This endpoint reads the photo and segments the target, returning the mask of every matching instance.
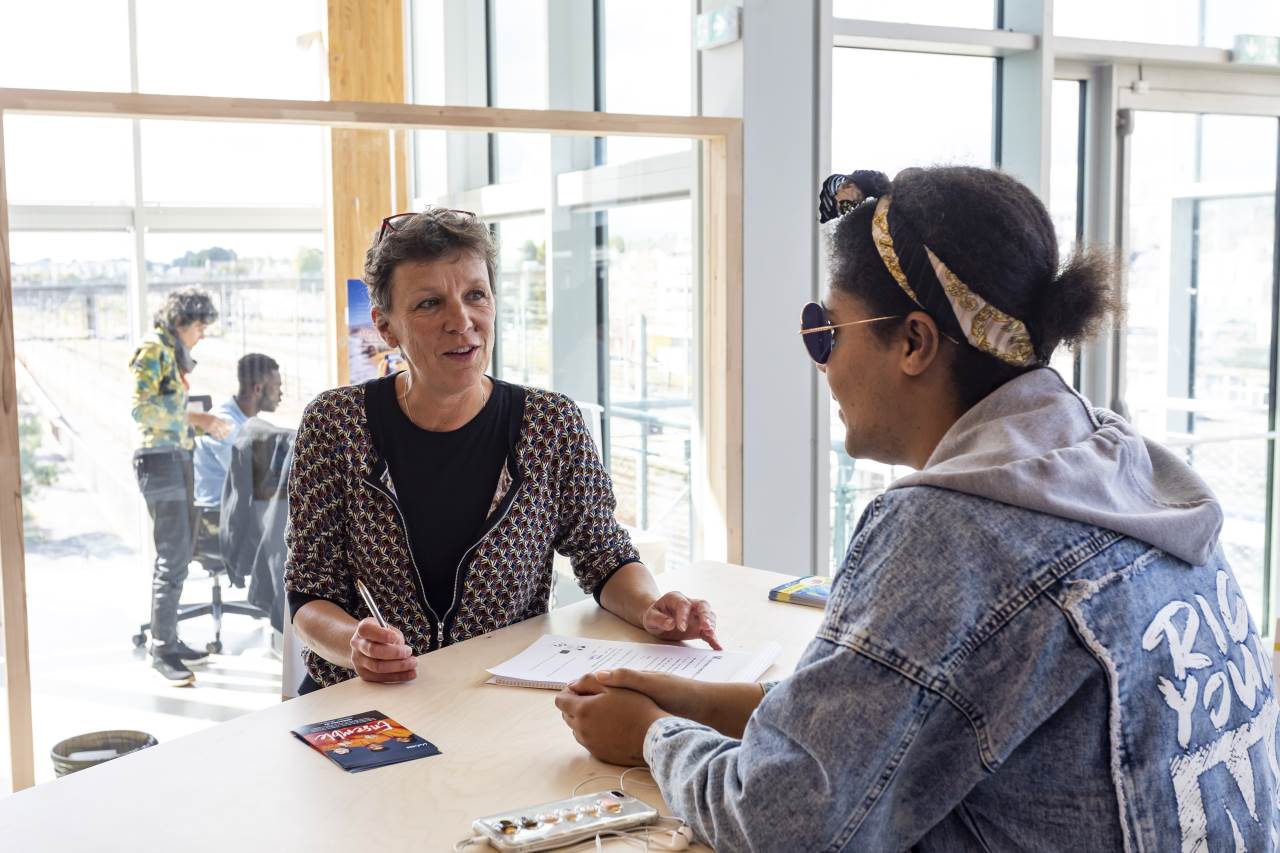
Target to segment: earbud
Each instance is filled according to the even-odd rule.
[[[648,838],[648,844],[663,850],[680,851],[687,849],[691,843],[692,831],[688,826],[683,826],[675,830],[652,833]]]

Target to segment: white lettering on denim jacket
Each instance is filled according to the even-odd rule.
[[[1177,717],[1177,740],[1183,752],[1171,761],[1170,768],[1178,810],[1184,853],[1207,849],[1208,822],[1201,790],[1201,777],[1219,765],[1224,766],[1236,783],[1253,823],[1267,821],[1272,837],[1278,832],[1280,801],[1259,811],[1250,749],[1261,741],[1273,792],[1280,789],[1280,764],[1277,757],[1277,722],[1280,712],[1275,699],[1273,675],[1257,634],[1250,635],[1246,603],[1240,594],[1230,595],[1228,573],[1220,570],[1217,575],[1217,610],[1201,595],[1194,595],[1195,605],[1177,599],[1161,608],[1143,633],[1142,646],[1149,653],[1166,644],[1176,681],[1160,676],[1157,682],[1158,691]],[[1188,752],[1195,718],[1202,711],[1216,732],[1227,724],[1234,701],[1254,713],[1250,720],[1196,750]],[[1202,622],[1207,625],[1222,659],[1216,661],[1194,648]],[[1245,849],[1236,816],[1226,811],[1235,850]],[[1242,667],[1229,657],[1232,650],[1239,651]],[[1205,669],[1212,669],[1200,688]]]

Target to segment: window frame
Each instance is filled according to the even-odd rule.
[[[847,47],[974,56],[993,56],[998,64],[995,110],[998,163],[1047,197],[1047,172],[1035,169],[1036,160],[1046,163],[1051,132],[1052,81],[1079,80],[1084,87],[1078,144],[1077,229],[1079,242],[1115,246],[1119,258],[1124,248],[1125,110],[1260,115],[1280,119],[1280,67],[1232,64],[1230,51],[1215,48],[1066,37],[1052,33],[1051,0],[1000,0],[996,27],[986,30],[831,17],[829,48]],[[1276,453],[1277,374],[1280,368],[1280,180],[1278,176],[1272,304],[1271,382],[1268,427],[1271,438],[1268,463],[1266,571],[1261,632],[1269,641],[1280,612],[1280,491],[1280,454]],[[1123,329],[1113,329],[1081,349],[1075,361],[1076,386],[1100,405],[1123,409]],[[813,425],[816,503],[813,547],[816,565],[830,538],[829,520],[831,492],[824,469],[829,437],[828,402],[820,395]],[[1040,130],[1020,140],[1011,140],[1000,117],[1016,112],[1024,118],[1039,111]],[[1010,89],[1043,93],[1022,106],[1008,102]],[[823,70],[826,92],[820,109],[831,111],[829,62]]]
[[[632,116],[564,110],[536,111],[378,103],[274,101],[208,97],[0,89],[0,119],[8,112],[44,114],[310,124],[391,132],[414,128],[488,132],[501,129],[592,137],[600,135],[650,135],[684,137],[699,141],[703,215],[700,222],[701,260],[709,284],[702,293],[700,406],[707,414],[702,423],[703,458],[693,471],[698,496],[709,510],[701,516],[698,537],[702,557],[740,563],[742,542],[742,476],[732,454],[742,446],[740,419],[734,415],[741,407],[741,335],[733,331],[741,326],[742,214],[731,202],[742,195],[742,124],[739,119],[649,115],[641,124]],[[0,604],[4,611],[5,669],[8,690],[12,783],[18,789],[34,781],[31,734],[30,671],[27,649],[22,517],[18,501],[0,502]],[[18,458],[12,289],[8,247],[8,204],[4,192],[3,125],[0,120],[0,391],[0,433],[10,440],[0,441],[0,492],[20,494],[21,466]],[[338,337],[336,316],[327,318]]]

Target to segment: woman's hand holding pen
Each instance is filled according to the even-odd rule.
[[[362,680],[373,682],[392,683],[414,680],[417,673],[417,660],[411,647],[407,645],[401,632],[392,626],[380,627],[375,618],[367,617],[358,622],[350,641],[352,666]]]

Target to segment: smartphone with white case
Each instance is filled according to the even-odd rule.
[[[619,790],[600,792],[509,810],[475,820],[472,827],[476,834],[484,837],[494,849],[516,853],[533,853],[552,850],[590,839],[600,832],[619,832],[653,823],[660,815],[654,807]]]

